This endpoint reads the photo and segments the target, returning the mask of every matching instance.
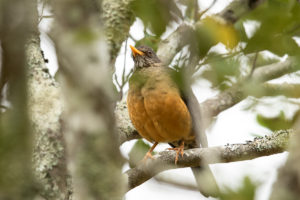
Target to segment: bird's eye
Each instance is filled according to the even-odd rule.
[[[152,52],[150,51],[147,52],[148,55],[152,55]]]

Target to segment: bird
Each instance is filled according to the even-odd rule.
[[[163,64],[154,51],[149,46],[140,46],[136,48],[130,45],[134,66],[133,72],[129,80],[129,88],[127,98],[127,105],[131,121],[139,134],[149,142],[154,143],[150,149],[146,154],[143,160],[147,160],[148,158],[152,158],[152,153],[158,143],[168,143],[173,147],[168,150],[176,150],[175,164],[177,163],[179,155],[183,156],[185,148],[207,147],[207,140],[205,134],[197,138],[196,130],[199,129],[199,124],[195,122],[200,118],[198,106],[191,106],[198,103],[190,87],[186,89],[175,81],[176,71],[169,67]],[[218,196],[219,190],[216,181],[208,165],[204,164],[199,167],[192,168],[199,190],[205,196]]]

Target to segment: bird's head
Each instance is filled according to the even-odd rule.
[[[155,53],[150,47],[144,46],[140,46],[136,48],[130,45],[130,47],[132,51],[132,57],[134,61],[135,65],[135,68],[141,68],[153,66],[156,64],[161,62],[160,60]]]

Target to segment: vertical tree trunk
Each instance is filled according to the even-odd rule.
[[[130,8],[130,3],[134,0],[102,0],[102,11],[101,15],[103,20],[105,32],[106,40],[109,46],[109,52],[112,65],[114,63],[122,44],[128,37],[129,30],[134,21],[134,15]]]
[[[1,90],[4,83],[9,83],[9,99],[11,103],[11,108],[0,114],[0,171],[2,172],[0,176],[0,199],[33,199],[36,192],[32,175],[31,170],[32,135],[30,134],[27,111],[26,65],[25,54],[25,44],[31,32],[35,30],[37,15],[35,11],[36,7],[35,1],[29,0],[2,0],[0,3],[0,38],[3,55],[2,59],[1,86]]]
[[[300,196],[300,145],[299,147],[300,141],[300,117],[298,114],[298,119],[295,124],[295,135],[292,136],[290,140],[289,155],[287,161],[284,166],[279,169],[277,180],[274,184],[273,186],[273,190],[270,199],[273,200],[279,200],[283,199],[288,200],[298,200]]]
[[[51,34],[56,46],[57,52],[62,74],[62,85],[65,98],[65,111],[63,120],[68,152],[68,165],[71,171],[74,185],[74,199],[95,199],[108,200],[121,199],[124,193],[124,182],[122,177],[121,168],[123,163],[121,159],[116,136],[113,109],[114,111],[114,97],[110,66],[108,66],[109,59],[101,27],[100,15],[97,8],[101,5],[92,0],[83,1],[79,0],[76,1],[60,0],[53,3],[54,11],[56,19],[56,23]]]
[[[65,146],[62,133],[62,127],[61,116],[63,107],[62,102],[62,94],[58,84],[50,75],[43,59],[40,47],[39,34],[34,34],[28,42],[26,49],[28,68],[28,101],[30,120],[34,137],[34,147],[33,158],[35,175],[40,185],[40,194],[48,200],[66,200],[71,198],[71,189],[70,178],[66,169]]]

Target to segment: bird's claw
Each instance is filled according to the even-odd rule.
[[[152,152],[147,152],[142,161],[142,162],[146,162],[149,158],[152,159],[154,159],[151,153]]]
[[[184,146],[179,146],[181,147],[169,148],[167,149],[170,150],[176,151],[175,161],[175,165],[177,165],[178,160],[179,156],[179,152],[182,158],[184,154]]]

